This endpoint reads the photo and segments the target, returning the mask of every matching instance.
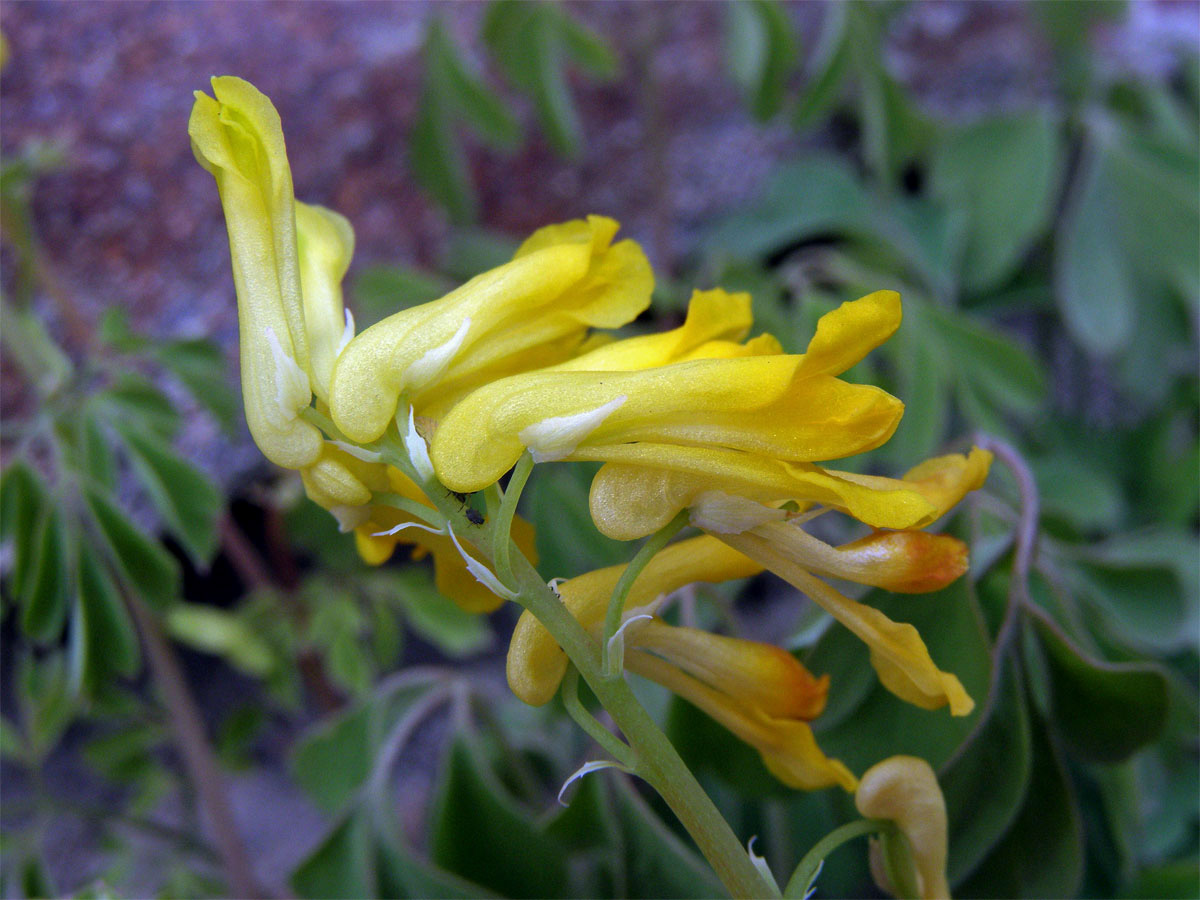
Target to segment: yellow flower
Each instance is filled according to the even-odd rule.
[[[311,402],[314,387],[322,396],[344,327],[340,283],[353,249],[353,233],[345,219],[328,210],[296,203],[279,116],[270,100],[249,83],[235,77],[218,77],[211,80],[215,99],[197,91],[188,129],[197,161],[215,177],[225,214],[238,304],[243,397],[250,432],[263,453],[277,465],[297,469],[313,464],[322,453],[321,432],[298,416]]]
[[[907,756],[896,756],[876,764],[863,775],[855,797],[856,806],[862,815],[871,818],[893,820],[907,840],[915,866],[916,884],[922,900],[941,900],[950,896],[946,873],[947,849],[947,817],[944,799],[932,768],[924,759]],[[872,851],[872,869],[881,888],[895,894],[894,887],[888,882],[873,844]]]
[[[591,327],[614,328],[634,319],[649,303],[654,279],[642,250],[630,240],[611,244],[619,225],[610,219],[595,216],[536,231],[519,249],[511,262],[482,274],[437,301],[403,310],[367,329],[348,344],[334,370],[330,407],[336,425],[352,440],[369,443],[382,435],[395,415],[402,392],[420,414],[436,418],[460,396],[493,379],[564,360],[577,351]]]
[[[815,678],[792,656],[778,647],[668,625],[657,619],[645,621],[665,595],[685,585],[698,582],[717,582],[756,574],[762,567],[711,537],[703,536],[670,545],[653,558],[635,581],[625,603],[623,632],[625,668],[662,684],[700,708],[758,750],[770,771],[790,786],[812,789],[836,784],[853,791],[857,781],[842,763],[824,757],[808,724],[824,707],[829,678]],[[568,666],[566,657],[547,630],[527,611],[519,619],[510,645],[507,668],[509,683],[516,696],[536,706],[552,699]],[[558,589],[564,604],[584,627],[599,637],[610,596],[625,567],[621,565],[597,570],[559,584]]]
[[[777,354],[693,359],[650,368],[582,371],[544,370],[509,377],[481,387],[461,400],[441,421],[430,450],[435,469],[442,482],[455,490],[474,491],[496,481],[528,448],[537,462],[563,459],[618,460],[635,448],[649,451],[658,466],[670,469],[676,456],[692,456],[697,449],[715,452],[736,451],[748,461],[763,458],[799,462],[843,457],[879,446],[892,434],[900,418],[903,404],[877,387],[850,384],[835,378],[894,330],[899,321],[899,299],[893,292],[880,292],[843,307],[839,316],[825,316],[806,354],[799,356]]]
[[[355,528],[356,547],[362,559],[370,565],[381,565],[390,558],[398,544],[412,545],[411,559],[419,560],[430,554],[433,558],[435,583],[439,593],[452,600],[469,613],[489,613],[505,602],[468,572],[459,549],[448,534],[436,533],[417,527],[406,527],[396,531],[396,527],[420,522],[414,516],[393,507],[376,504],[364,512],[369,517]],[[381,488],[434,509],[420,488],[395,468],[386,467],[387,486]],[[537,562],[533,526],[519,517],[514,517],[511,534],[517,546],[533,564]],[[458,539],[466,552],[476,558],[482,556],[466,535]]]

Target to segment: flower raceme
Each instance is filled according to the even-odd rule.
[[[215,177],[227,222],[239,314],[243,396],[250,433],[269,460],[300,472],[309,497],[336,515],[366,561],[380,564],[402,542],[433,555],[439,587],[469,610],[488,611],[503,601],[468,576],[451,535],[421,531],[414,515],[377,502],[383,492],[426,506],[425,489],[382,461],[375,442],[404,435],[409,452],[429,457],[438,482],[453,490],[472,492],[494,485],[526,451],[536,461],[601,461],[589,499],[593,519],[605,535],[624,540],[650,535],[687,509],[691,524],[710,533],[666,548],[636,578],[624,610],[625,665],[695,703],[753,746],[781,780],[801,788],[857,784],[852,772],[821,754],[808,723],[821,712],[829,685],[780,648],[667,625],[653,616],[662,596],[693,581],[722,581],[771,569],[801,590],[867,643],[881,682],[906,701],[965,715],[973,704],[954,675],[939,671],[915,630],[847,597],[821,579],[831,577],[903,592],[937,591],[966,571],[966,548],[953,538],[922,532],[985,479],[990,457],[981,450],[929,460],[899,479],[860,475],[817,464],[877,448],[893,434],[903,410],[900,401],[878,388],[838,378],[900,326],[899,295],[881,290],[824,315],[804,355],[788,355],[770,334],[746,340],[752,324],[749,295],[696,291],[682,325],[668,332],[615,340],[592,331],[624,326],[648,307],[654,280],[642,249],[629,240],[614,242],[618,224],[599,215],[541,229],[522,244],[512,260],[430,303],[403,310],[356,335],[340,288],[354,249],[350,223],[331,210],[296,202],[278,114],[267,98],[240,78],[213,78],[213,98],[198,92],[188,128],[197,160]],[[568,663],[551,636],[526,612],[514,633],[507,670],[514,692],[531,703],[544,703],[556,690]],[[561,586],[563,601],[585,627],[597,633],[622,566],[572,578]],[[866,537],[833,547],[803,529],[807,521],[831,509],[871,527]],[[302,413],[311,406],[331,419],[346,441],[330,441]],[[517,519],[511,536],[531,556],[531,531]]]

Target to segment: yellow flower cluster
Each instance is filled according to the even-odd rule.
[[[434,302],[403,310],[356,335],[339,287],[353,249],[353,232],[341,215],[295,201],[278,115],[265,96],[239,78],[216,78],[212,98],[198,93],[189,128],[197,158],[217,179],[228,225],[241,328],[242,385],[249,430],[268,459],[301,472],[308,494],[356,532],[360,552],[369,563],[383,562],[401,539],[433,552],[440,587],[469,609],[485,611],[503,601],[466,575],[454,537],[399,530],[417,519],[373,500],[381,491],[426,504],[422,488],[366,449],[396,425],[436,480],[453,491],[472,492],[494,485],[527,451],[535,462],[582,460],[603,462],[589,495],[592,516],[603,534],[626,540],[652,534],[686,510],[690,523],[706,534],[669,545],[638,574],[624,606],[625,667],[675,690],[755,747],[778,778],[800,788],[859,787],[854,773],[822,753],[808,724],[821,713],[829,685],[780,648],[669,625],[654,615],[666,595],[689,583],[746,577],[767,568],[791,583],[864,641],[882,684],[907,702],[964,716],[974,705],[955,676],[938,669],[916,630],[838,592],[824,576],[906,593],[939,590],[967,570],[966,548],[955,538],[923,532],[986,478],[991,455],[981,450],[929,460],[899,479],[853,474],[817,464],[877,448],[893,434],[902,414],[902,402],[876,387],[850,383],[838,377],[896,331],[902,314],[898,294],[881,290],[824,315],[805,353],[789,356],[769,334],[746,340],[751,325],[750,296],[716,290],[694,293],[683,325],[666,333],[616,340],[593,329],[615,329],[635,319],[649,304],[654,279],[642,250],[629,240],[614,243],[617,223],[597,216],[541,229],[510,260]],[[508,658],[509,681],[516,695],[536,705],[555,695],[567,660],[543,625],[526,613],[516,628]],[[597,636],[622,566],[573,577],[557,588],[567,608]],[[865,538],[831,546],[804,529],[809,520],[831,509],[870,526]],[[348,439],[333,443],[301,414],[312,405]],[[513,535],[528,547],[529,527],[519,522]]]

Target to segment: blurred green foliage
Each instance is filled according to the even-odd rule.
[[[820,315],[841,301],[885,287],[902,291],[906,318],[900,333],[850,374],[892,390],[908,407],[892,442],[847,466],[894,473],[982,431],[1019,449],[1015,474],[999,461],[987,488],[949,526],[972,545],[972,576],[935,595],[900,598],[875,590],[868,602],[921,630],[935,660],[961,678],[978,705],[964,720],[903,705],[877,686],[863,646],[812,613],[779,640],[834,685],[817,733],[823,748],[858,770],[900,751],[926,757],[938,771],[950,814],[950,879],[957,896],[1193,897],[1200,893],[1197,677],[1200,618],[1197,331],[1200,314],[1200,63],[1194,53],[1171,82],[1120,74],[1095,57],[1087,38],[1097,20],[1122,16],[1121,3],[1040,3],[1029,6],[1054,56],[1055,100],[959,121],[925,109],[887,69],[880,47],[902,3],[830,3],[811,42],[802,41],[786,4],[750,0],[722,8],[726,67],[753,118],[794,129],[804,149],[778,167],[758,197],[715,221],[683,271],[659,287],[653,312],[663,322],[677,318],[691,284],[752,291],[757,325],[800,353]],[[262,688],[223,722],[216,742],[226,764],[246,766],[269,719],[285,719],[293,731],[327,705],[290,749],[290,775],[330,820],[328,833],[290,876],[297,896],[714,896],[720,889],[661,804],[611,772],[580,781],[564,810],[552,803],[562,781],[594,752],[556,703],[534,711],[446,669],[410,666],[417,655],[463,660],[503,646],[489,620],[464,614],[438,596],[426,566],[397,564],[366,571],[331,519],[284,484],[256,498],[282,522],[302,565],[297,579],[255,585],[231,606],[183,596],[183,573],[213,562],[228,498],[177,449],[181,414],[160,386],[166,377],[227,428],[240,417],[219,350],[203,340],[150,340],[110,313],[86,347],[65,352],[33,310],[41,263],[28,202],[31,179],[62,160],[38,147],[0,171],[5,232],[19,259],[16,295],[4,298],[4,347],[37,399],[29,419],[6,423],[0,535],[8,548],[2,613],[17,624],[16,719],[0,719],[0,754],[35,779],[73,721],[83,722],[85,764],[128,792],[113,822],[143,830],[177,777],[161,756],[168,734],[160,710],[138,683],[142,654],[126,598],[140,596],[178,644],[221,658]],[[398,263],[359,270],[352,290],[360,325],[429,299],[511,255],[513,238],[481,230],[463,125],[491,152],[513,153],[524,144],[525,101],[548,145],[566,159],[583,154],[587,131],[572,97],[570,70],[598,80],[616,77],[622,57],[563,5],[497,0],[487,6],[478,38],[487,60],[471,60],[437,12],[427,20],[421,102],[409,145],[410,170],[457,226],[435,271]],[[782,884],[808,847],[856,813],[839,792],[791,792],[766,773],[756,754],[689,705],[648,688],[643,696],[739,834],[754,835]],[[541,466],[524,497],[545,573],[566,576],[627,559],[632,549],[598,536],[586,513],[588,466]],[[398,820],[401,762],[423,723],[440,715],[451,725],[418,838]],[[37,828],[3,837],[5,895],[52,894]],[[180,833],[181,863],[164,872],[164,894],[215,894],[208,844]],[[816,885],[824,897],[871,890],[859,845],[830,856]],[[698,591],[691,613],[701,625],[737,628],[740,584]],[[1031,513],[1030,486],[1040,502],[1029,576],[1013,563],[1018,530]],[[828,150],[833,118],[854,123],[848,152]],[[52,790],[34,798],[41,816],[65,806]],[[120,884],[123,857],[114,849],[106,883]],[[170,543],[161,543],[142,510],[151,508]]]

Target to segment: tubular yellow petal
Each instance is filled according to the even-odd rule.
[[[758,574],[762,567],[712,537],[701,536],[670,545],[654,557],[634,582],[626,601],[626,609],[636,608],[688,584],[700,582],[720,582]],[[514,631],[507,658],[507,675],[513,693],[530,705],[541,705],[552,699],[566,670],[567,658],[548,631],[528,612],[522,614]],[[557,589],[566,607],[586,629],[596,629],[603,620],[609,600],[625,566],[617,565],[593,571],[560,583]]]
[[[917,531],[877,532],[856,541],[834,548],[793,525],[780,523],[758,527],[756,533],[767,539],[800,566],[816,573],[903,593],[921,593],[939,590],[954,581],[967,570],[968,556],[967,546],[956,538]]]
[[[953,454],[926,460],[905,474],[904,480],[911,483],[937,507],[939,517],[960,502],[966,494],[983,486],[987,478],[993,455],[989,451],[974,447],[967,455]]]
[[[917,757],[895,756],[876,764],[863,775],[855,796],[856,807],[864,817],[893,820],[908,840],[917,872],[920,895],[924,900],[944,900],[950,896],[946,873],[948,849],[948,824],[944,798],[933,771],[928,762]]]
[[[618,225],[610,220],[592,216],[585,222],[566,223],[523,247],[511,262],[482,274],[437,301],[401,311],[364,331],[345,349],[335,365],[330,404],[335,423],[351,439],[364,442],[379,438],[394,414],[400,393],[406,391],[419,412],[425,414],[425,403],[447,405],[438,392],[442,380],[457,382],[459,391],[472,386],[463,374],[503,366],[505,358],[528,357],[532,349],[548,344],[556,346],[570,335],[581,341],[588,327],[616,327],[636,317],[648,304],[654,281],[643,253],[631,240],[608,246]]]
[[[686,358],[710,358],[694,355],[703,347],[711,345],[712,355],[734,355],[732,351],[725,353],[725,347],[736,348],[752,323],[750,294],[730,294],[720,289],[708,291],[695,291],[690,301],[685,324],[673,330],[615,341],[555,366],[555,371],[624,371],[661,366]]]
[[[197,91],[188,127],[196,160],[215,177],[225,213],[238,306],[243,397],[248,425],[259,448],[277,465],[298,469],[315,462],[323,442],[318,429],[298,418],[298,410],[309,402],[309,386],[295,375],[308,376],[309,354],[301,296],[292,182],[279,117],[270,100],[246,81],[222,76],[211,81],[216,100]]]
[[[295,207],[301,284],[306,332],[311,359],[312,388],[322,401],[326,401],[335,360],[348,334],[341,284],[352,258],[354,246],[354,232],[348,220],[339,214],[323,207],[297,202]]]
[[[878,291],[857,300],[846,302],[820,319],[815,333],[804,355],[805,373],[837,375],[845,371],[865,357],[868,353],[892,336],[901,323],[900,295],[893,291]]]
[[[714,634],[698,629],[670,625],[654,619],[637,632],[636,644],[639,649],[651,652],[712,687],[756,706],[769,717],[813,720],[824,710],[829,681],[828,675],[816,678],[791,654],[777,646]]]
[[[903,404],[887,393],[870,386],[852,385],[826,375],[799,377],[800,357],[782,355],[688,361],[652,369],[624,372],[531,372],[487,385],[464,398],[442,420],[430,452],[442,483],[458,491],[475,491],[495,482],[527,449],[519,436],[523,430],[549,418],[580,414],[624,396],[628,399],[581,441],[569,458],[597,458],[597,448],[639,441],[685,445],[713,445],[797,461],[835,458],[871,449],[888,440],[899,421]]]
[[[627,652],[626,668],[661,684],[698,707],[738,737],[758,750],[769,770],[779,779],[790,786],[810,790],[839,785],[848,791],[855,790],[858,781],[840,761],[828,759],[820,749],[808,724],[798,719],[772,717],[744,699],[716,689],[663,660],[637,649]]]
[[[724,448],[683,446],[645,442],[578,448],[574,457],[608,462],[593,480],[590,498],[592,516],[601,533],[621,541],[642,537],[659,529],[706,491],[718,490],[767,504],[792,500],[804,503],[819,503],[839,509],[875,527],[908,528],[934,520],[938,509],[913,485],[897,479],[869,478],[852,480],[808,463],[795,463]]]
[[[807,595],[869,646],[871,662],[884,686],[902,699],[926,709],[936,709],[948,704],[952,715],[968,715],[975,704],[956,677],[937,668],[916,629],[910,624],[894,622],[877,609],[850,599],[811,574],[788,555],[787,543],[778,543],[774,532],[769,539],[758,532],[783,528],[799,531],[791,526],[772,524],[750,533],[723,535],[721,539],[774,572]]]

